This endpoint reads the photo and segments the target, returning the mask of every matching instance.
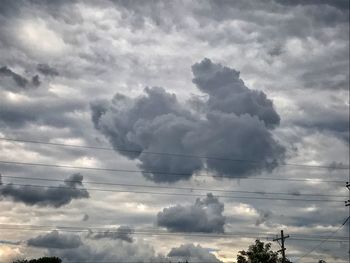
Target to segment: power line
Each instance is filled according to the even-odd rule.
[[[316,241],[331,242],[340,242],[349,243],[349,241],[345,239],[318,239],[302,238],[290,238],[290,240],[305,241]]]
[[[300,196],[311,196],[334,197],[348,197],[345,195],[337,195],[321,194],[299,193],[295,194],[293,193],[271,192],[254,191],[236,190],[226,190],[218,189],[190,187],[181,187],[163,186],[155,185],[133,184],[120,183],[89,181],[84,181],[83,184],[107,185],[115,186],[130,187],[148,188],[165,189],[183,190],[190,191],[208,191],[212,192],[235,193],[247,193],[251,194],[270,195],[275,195]],[[53,179],[33,177],[8,176],[5,176],[0,174],[0,177],[6,178],[26,180],[42,181],[57,182],[63,182],[80,183],[80,181],[75,180],[57,179]]]
[[[0,229],[9,230],[39,231],[60,231],[65,232],[80,233],[87,232],[92,234],[101,233],[108,231],[108,233],[112,233],[128,234],[132,235],[134,234],[139,235],[182,236],[207,237],[220,237],[225,238],[232,237],[255,238],[265,239],[268,240],[272,237],[273,233],[263,233],[241,232],[233,233],[235,232],[216,233],[194,232],[167,232],[157,229],[130,229],[132,232],[126,230],[111,228],[82,227],[60,226],[27,225],[19,224],[0,224]],[[322,236],[316,236],[300,235],[304,237],[294,238],[292,239],[296,240],[315,241],[324,240]],[[346,237],[336,237],[338,238],[328,239],[329,242],[349,242],[345,239],[341,239]]]
[[[9,185],[15,186],[28,187],[40,188],[61,189],[72,189],[77,190],[98,191],[107,192],[130,193],[149,194],[158,195],[181,196],[203,197],[207,196],[203,194],[178,193],[160,192],[141,191],[129,190],[110,189],[92,188],[80,188],[65,186],[48,186],[42,185],[24,184],[20,184],[10,183]],[[344,202],[341,200],[308,199],[294,198],[285,198],[263,197],[240,196],[217,195],[214,195],[219,198],[238,199],[249,199],[264,200],[287,201],[291,201],[314,202],[321,202],[340,203]]]
[[[128,152],[133,153],[169,156],[176,157],[185,158],[208,159],[223,161],[240,162],[244,162],[254,164],[259,164],[264,163],[269,165],[274,163],[268,163],[261,161],[257,160],[239,159],[230,158],[215,156],[202,156],[189,154],[173,153],[163,152],[143,151],[124,148],[122,146],[118,146],[113,148],[107,147],[89,146],[68,144],[62,143],[56,143],[25,139],[14,139],[1,137],[0,140],[7,141],[18,142],[47,145],[65,147],[71,147],[78,148],[99,150],[112,151],[116,150],[120,152]],[[291,166],[307,168],[327,169],[338,170],[349,170],[350,168],[349,166],[343,166],[321,165],[314,165],[291,163],[279,163],[278,166]]]
[[[181,173],[167,172],[155,171],[137,170],[125,169],[107,168],[91,167],[75,166],[56,164],[33,163],[31,162],[21,162],[0,160],[0,163],[12,165],[16,165],[37,166],[55,168],[63,168],[83,170],[105,171],[112,172],[138,173],[149,174],[177,175],[180,176],[192,176],[192,173]],[[342,183],[346,182],[342,180],[326,180],[318,178],[306,178],[302,179],[298,178],[282,178],[260,177],[256,177],[252,178],[248,177],[234,177],[213,175],[201,174],[196,174],[196,176],[203,177],[226,178],[242,180],[260,180],[283,181],[292,181],[309,182],[332,183]]]
[[[317,249],[317,248],[321,247],[321,245],[329,240],[344,226],[349,219],[350,217],[350,215],[334,232],[325,239],[320,242],[320,243],[315,246],[308,252],[300,257],[296,259],[296,262],[298,262],[303,258],[307,256]],[[348,242],[350,241],[345,241]]]
[[[164,232],[162,229],[156,228],[135,229],[130,227],[129,230],[123,229],[119,229],[115,227],[98,227],[94,226],[84,227],[79,226],[45,225],[40,225],[18,224],[12,224],[0,223],[0,227],[1,229],[5,227],[10,229],[15,229],[14,227],[21,229],[29,229],[31,230],[44,229],[52,231],[53,230],[57,230],[64,231],[62,230],[73,231],[93,231],[100,232],[107,231],[110,233],[121,233],[132,234],[133,232],[128,231],[135,231],[140,233],[147,232],[155,232],[184,235],[185,234],[195,235],[199,234],[210,235],[222,235],[251,237],[264,237],[264,235],[269,236],[274,236],[274,232],[231,232],[217,233],[195,232]],[[324,235],[304,234],[293,233],[291,238],[297,237],[302,238],[306,238],[323,239],[329,237]],[[343,239],[347,239],[347,236],[337,236],[334,238]]]

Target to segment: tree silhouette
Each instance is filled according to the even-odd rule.
[[[237,263],[262,263],[260,262],[269,263],[278,263],[282,262],[282,259],[278,257],[278,252],[275,252],[271,250],[271,243],[266,243],[259,241],[261,240],[257,240],[256,239],[255,244],[249,246],[249,247],[247,251],[240,251],[238,255],[237,256]],[[287,258],[286,263],[290,263],[290,262]]]
[[[12,263],[60,263],[63,261],[60,258],[56,257],[42,257],[42,258],[26,260],[26,259],[16,260]]]

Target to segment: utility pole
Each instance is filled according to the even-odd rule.
[[[284,233],[282,229],[281,232],[281,237],[280,237],[273,239],[273,241],[277,241],[281,247],[281,250],[277,251],[282,253],[282,263],[286,263],[286,259],[285,252],[286,248],[285,247],[285,239],[289,238],[289,235],[285,236],[284,237]],[[279,242],[281,239],[281,243]]]

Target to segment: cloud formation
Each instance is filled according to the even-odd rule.
[[[224,65],[240,70],[248,91],[243,89],[242,94],[255,100],[260,96],[251,94],[253,90],[264,90],[267,100],[271,98],[282,121],[280,125],[266,122],[269,118],[247,105],[229,105],[236,113],[243,108],[263,123],[263,130],[276,134],[288,148],[289,163],[328,164],[333,160],[348,165],[349,119],[349,0],[269,0],[265,1],[247,0],[223,1],[212,0],[194,1],[183,0],[169,1],[92,1],[2,0],[0,7],[0,50],[1,64],[30,82],[35,74],[40,74],[41,88],[32,88],[31,84],[21,89],[10,75],[0,77],[1,86],[0,97],[0,128],[2,136],[66,143],[104,146],[100,131],[91,126],[89,103],[93,98],[110,101],[113,93],[124,94],[133,101],[149,95],[139,90],[141,85],[163,86],[166,94],[175,93],[180,108],[189,111],[192,137],[212,146],[218,143],[216,130],[230,122],[210,126],[206,116],[215,113],[221,117],[227,108],[215,110],[213,102],[222,100],[218,94],[210,95],[204,91],[206,99],[196,100],[199,110],[192,110],[182,99],[200,91],[192,84],[189,69],[203,54],[222,64],[220,71],[223,76]],[[264,202],[246,200],[247,207],[235,208],[230,201],[225,202],[226,221],[225,231],[245,230],[247,224],[254,227],[260,209],[273,214],[261,227],[270,233],[282,224],[307,234],[322,234],[321,229],[336,227],[343,222],[342,210],[334,206],[326,210],[316,203],[307,207],[304,203]],[[82,202],[74,202],[60,210],[60,220],[73,219],[80,220],[83,212],[90,215],[89,221],[81,224],[138,224],[151,227],[154,223],[154,210],[182,203],[182,197],[168,199],[150,196],[142,200],[142,206],[131,205],[118,207],[118,218],[110,205],[111,195],[96,194],[81,208]],[[137,252],[128,246],[134,243],[108,239],[88,240],[88,245],[64,251],[73,259],[75,250],[86,261],[100,260],[123,261],[149,259],[148,248],[139,245]],[[85,165],[86,150],[68,149],[38,145],[1,143],[3,158],[18,158],[31,162],[33,156],[55,163],[72,162]],[[175,167],[171,170],[178,173],[183,163],[197,170],[206,169],[208,161],[192,159],[189,163],[183,158],[154,158],[143,162],[138,158],[139,154],[131,155],[134,161],[128,161],[104,151],[93,151],[94,160],[103,166],[133,169],[135,164],[151,164],[152,169]],[[42,218],[42,212],[47,210],[50,218],[57,218],[53,209],[27,206],[17,203],[2,201],[0,205],[1,216],[12,222],[24,218],[36,217],[39,225],[47,223],[47,217]],[[280,185],[279,192],[288,192],[337,194],[341,189],[331,184],[306,184],[292,182]],[[198,146],[189,150],[179,142],[179,151],[191,154],[245,154],[242,149],[232,150],[245,143],[227,143],[232,149],[224,152]],[[2,169],[16,176],[45,176],[47,169],[28,170],[24,167],[4,165]],[[237,164],[226,167],[226,162],[218,161],[214,166],[227,171],[231,177],[245,176],[265,169],[243,168],[244,173],[231,168],[240,168]],[[332,256],[346,259],[345,249],[337,244],[328,244],[323,256],[328,263],[336,261]],[[248,243],[242,240],[220,244],[222,258],[233,256],[232,251],[247,248]],[[282,172],[271,173],[269,177],[305,177],[304,169],[285,167]],[[290,244],[292,251],[303,254],[312,249],[312,242]],[[335,176],[342,177],[346,172],[320,171],[310,174],[325,180]],[[211,187],[239,188],[236,180],[216,180]],[[262,181],[251,186],[257,191],[275,192],[274,185]],[[119,203],[140,201],[140,195],[119,195],[112,199]],[[150,143],[156,151],[173,151],[173,144],[158,143],[156,138]],[[188,179],[193,171],[184,170],[185,175],[174,176],[158,174],[156,180]],[[59,71],[59,77],[47,75],[37,67],[39,62]],[[177,239],[169,239],[163,244],[164,237],[154,237],[155,250],[161,249],[157,244],[171,247]],[[103,245],[112,243],[109,252],[122,255],[107,257]],[[14,231],[1,232],[4,240],[11,240]],[[100,173],[99,181],[111,181],[110,174]],[[110,111],[110,102],[102,102],[100,111]],[[132,178],[132,183],[145,184],[144,178],[137,176]],[[206,246],[214,246],[215,240],[205,240]],[[59,176],[59,171],[50,170],[51,176]],[[231,100],[231,96],[224,95],[222,101]],[[137,129],[130,127],[126,137]],[[141,145],[142,156],[148,147]],[[106,121],[105,125],[113,131],[113,126]],[[212,142],[205,138],[209,132],[215,137],[208,137]],[[269,109],[265,100],[262,108]],[[182,114],[173,114],[187,120]],[[238,129],[231,124],[233,132]]]
[[[21,241],[14,241],[4,240],[0,240],[0,244],[15,245],[20,245],[21,243]]]
[[[247,88],[244,83],[240,78],[240,72],[237,71],[228,67],[213,63],[207,58],[202,61],[193,65],[192,70],[194,77],[193,82],[203,93],[209,95],[205,105],[209,109],[206,109],[210,112],[216,111],[224,113],[233,113],[238,116],[245,115],[255,116],[260,120],[264,122],[267,127],[278,125],[281,119],[273,107],[272,100],[268,99],[265,93]]]
[[[64,234],[59,233],[57,230],[56,230],[44,235],[40,235],[34,238],[28,239],[27,244],[28,246],[44,248],[66,249],[71,249],[80,247],[83,243],[78,235]]]
[[[208,58],[192,66],[194,77],[193,81],[200,90],[207,95],[207,101],[198,101],[205,113],[194,112],[178,101],[175,94],[170,94],[160,87],[145,88],[145,94],[133,99],[117,93],[111,102],[99,101],[91,103],[92,117],[95,127],[107,137],[115,149],[121,148],[134,150],[134,152],[119,151],[120,153],[132,159],[138,159],[141,163],[139,168],[157,173],[145,174],[147,178],[157,182],[171,182],[190,178],[192,174],[206,166],[211,170],[223,176],[236,177],[246,176],[252,173],[274,168],[278,162],[284,159],[284,148],[273,138],[271,130],[280,123],[280,117],[274,109],[272,101],[262,92],[248,89],[239,77],[239,72],[219,64],[212,63]],[[148,154],[142,152],[176,153],[190,155],[229,157],[237,159],[250,160],[259,160],[253,165],[242,162],[225,162],[215,159],[183,158],[166,155]]]
[[[218,263],[222,262],[209,252],[209,250],[204,248],[199,245],[196,246],[192,244],[183,244],[176,248],[172,248],[168,255],[172,260],[176,260],[183,261],[188,260],[189,263],[191,261],[196,262],[209,262]]]
[[[277,3],[285,5],[317,5],[315,6],[321,5],[325,5],[332,6],[341,10],[344,12],[347,10],[349,10],[349,1],[345,0],[315,0],[311,1],[305,0],[275,0]]]
[[[14,72],[10,69],[5,66],[0,68],[0,89],[4,89],[17,92],[18,91],[26,89],[30,87],[36,87],[40,86],[41,83],[38,75],[33,76],[30,80]]]
[[[217,198],[210,193],[208,193],[206,198],[200,199],[199,197],[193,205],[182,206],[184,205],[178,205],[162,209],[164,210],[157,214],[157,225],[166,228],[170,231],[177,232],[194,232],[217,233],[223,233],[225,224],[226,218],[223,214],[224,208],[224,204],[220,202]]]
[[[255,223],[256,226],[260,226],[262,224],[266,223],[270,218],[272,214],[270,211],[260,210],[258,210],[258,217]]]
[[[37,187],[29,185],[15,185],[11,183],[3,184],[0,176],[0,197],[4,197],[12,199],[15,202],[21,202],[27,205],[49,206],[57,208],[68,204],[74,199],[89,198],[89,194],[86,189],[82,188],[83,184],[83,176],[80,174],[73,174],[66,179],[64,183],[57,186]]]
[[[148,242],[140,241],[134,243],[122,242],[121,240],[117,240],[112,244],[107,244],[103,246],[99,246],[98,244],[88,244],[84,243],[76,247],[67,248],[60,247],[54,248],[47,247],[47,253],[51,256],[56,256],[62,259],[63,261],[74,262],[79,262],[90,261],[99,262],[103,261],[108,262],[152,262],[156,263],[188,260],[190,262],[222,262],[215,257],[209,250],[202,247],[200,245],[186,244],[171,249],[168,255],[161,254],[157,254],[152,246]]]
[[[57,76],[59,75],[58,71],[54,68],[50,66],[47,64],[38,64],[37,66],[37,70],[44,75],[50,76],[52,77]]]
[[[56,256],[60,258],[65,262],[83,262],[87,261],[94,262],[159,262],[165,262],[165,257],[161,255],[156,255],[153,247],[148,244],[144,242],[131,243],[120,241],[122,240],[115,240],[112,245],[110,242],[104,245],[105,246],[100,246],[99,243],[87,244],[85,243],[77,248],[65,249],[49,249],[47,253],[51,256]]]
[[[97,240],[98,239],[110,239],[114,240],[118,239],[123,240],[127,242],[132,243],[133,242],[133,238],[132,235],[134,232],[134,230],[127,226],[120,226],[120,227],[116,229],[112,229],[101,232],[93,233],[91,230],[88,235],[89,238]]]

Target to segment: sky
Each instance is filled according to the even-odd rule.
[[[57,255],[66,262],[178,262],[235,262],[238,251],[246,249],[257,239],[271,243],[274,251],[280,250],[279,245],[271,240],[282,230],[291,237],[286,240],[287,256],[294,262],[316,262],[320,259],[335,263],[348,262],[348,224],[342,226],[349,213],[344,205],[348,192],[345,186],[349,172],[349,0],[208,0],[140,1],[106,0],[96,1],[0,0],[0,262],[11,262],[15,259]],[[332,236],[325,243],[320,240]]]

